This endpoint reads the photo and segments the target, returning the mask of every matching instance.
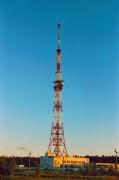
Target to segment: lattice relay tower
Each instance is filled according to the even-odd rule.
[[[62,113],[62,108],[61,93],[63,88],[64,82],[61,77],[61,57],[60,40],[60,31],[61,27],[59,23],[58,26],[58,40],[57,57],[56,74],[56,81],[55,79],[54,84],[55,98],[53,110],[54,112],[54,118],[52,123],[50,139],[48,148],[48,152],[46,153],[50,154],[50,153],[54,156],[67,156],[67,151],[65,142],[64,133],[64,129]]]

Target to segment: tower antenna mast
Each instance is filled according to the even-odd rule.
[[[61,57],[60,40],[60,32],[61,26],[62,25],[58,24],[58,40],[57,57],[56,74],[56,80],[54,82],[54,88],[53,86],[55,93],[55,97],[54,108],[54,119],[52,123],[51,131],[50,140],[48,148],[48,152],[50,152],[55,156],[67,156],[67,151],[65,143],[64,134],[64,127],[62,118],[61,113],[62,115],[62,110],[61,93],[63,88],[64,82],[61,78]]]

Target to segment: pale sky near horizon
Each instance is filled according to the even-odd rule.
[[[88,155],[107,155],[114,154],[114,148],[119,149],[119,68],[119,0],[40,0],[0,0],[0,91],[0,155],[17,155],[26,156],[30,148],[33,156],[37,156],[44,155],[48,147],[53,112],[54,94],[52,82],[55,80],[57,39],[57,24],[61,23],[62,74],[64,82],[64,87],[62,95],[64,120],[65,136],[67,148],[69,154]]]

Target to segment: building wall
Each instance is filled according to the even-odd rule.
[[[89,158],[84,158],[69,156],[65,156],[67,157],[54,157],[54,165],[55,167],[66,166],[79,166],[83,164],[89,163]]]
[[[64,157],[62,156],[42,156],[40,159],[40,165],[44,170],[44,168],[47,169],[58,167],[67,166],[74,166],[74,167],[83,165],[84,164],[88,164],[89,162],[89,158],[84,158],[69,156]]]
[[[54,162],[54,158],[52,157],[45,156],[41,156],[40,159],[40,167],[43,169],[52,169],[53,167]]]
[[[113,163],[96,163],[96,166],[109,167],[115,168],[115,164]],[[117,168],[119,169],[119,164],[117,164]]]

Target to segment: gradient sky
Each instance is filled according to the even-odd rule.
[[[119,1],[117,0],[30,0],[0,0],[0,155],[27,155],[30,148],[33,156],[37,156],[44,155],[48,147],[53,111],[54,94],[52,84],[55,79],[56,56],[57,42],[57,24],[61,23],[62,27],[61,32],[62,66],[62,76],[65,82],[62,96],[63,98],[63,110],[64,116],[65,136],[67,147],[69,154],[88,155],[109,155],[113,153],[115,147],[119,148],[119,86],[119,74],[118,72],[119,66]]]

